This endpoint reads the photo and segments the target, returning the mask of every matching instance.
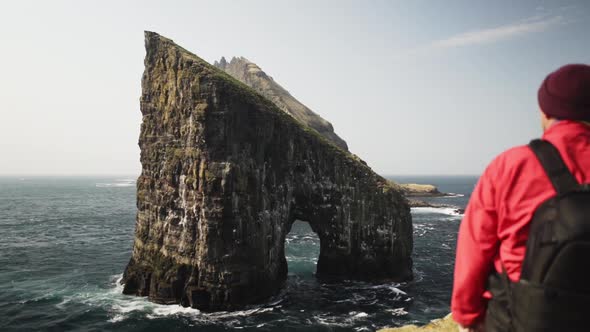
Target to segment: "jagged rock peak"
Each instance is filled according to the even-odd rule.
[[[139,141],[142,171],[137,183],[137,217],[132,256],[123,276],[124,293],[147,297],[152,301],[165,304],[179,304],[205,310],[228,310],[263,301],[277,293],[285,283],[288,268],[284,250],[286,236],[295,220],[308,221],[321,240],[316,276],[347,279],[404,281],[412,278],[412,223],[409,207],[401,192],[352,155],[335,146],[315,131],[297,121],[249,87],[165,38],[146,31],[146,54],[140,108],[143,115]]]
[[[222,66],[220,62],[215,61],[215,66],[223,70],[235,78],[249,86],[277,105],[282,110],[289,114],[302,123],[314,129],[337,146],[348,151],[347,143],[335,133],[332,124],[317,114],[300,102],[270,76],[268,75],[256,64],[243,57],[232,57],[230,62]]]
[[[214,66],[219,67],[217,68],[225,69],[227,65],[227,60],[224,58],[226,57],[222,57],[219,62],[217,61],[214,62]]]

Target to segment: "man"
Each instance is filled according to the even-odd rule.
[[[487,290],[490,275],[506,273],[511,282],[517,282],[520,277],[530,222],[537,207],[556,195],[556,191],[539,161],[529,146],[520,146],[501,153],[485,170],[472,194],[459,231],[451,309],[454,320],[460,325],[460,331],[484,331],[484,320],[490,320],[485,325],[487,330],[502,330],[489,327],[502,320],[494,312],[486,311],[492,294]],[[542,138],[555,146],[569,170],[579,183],[590,183],[590,94],[590,66],[578,64],[564,66],[546,77],[538,91],[538,100],[541,111],[541,122],[544,133]]]

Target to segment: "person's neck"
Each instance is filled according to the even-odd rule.
[[[556,119],[551,119],[547,121],[545,126],[544,131],[546,131],[552,127],[556,124],[560,122],[560,120]]]

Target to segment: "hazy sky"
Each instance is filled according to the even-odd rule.
[[[306,105],[333,123],[337,133],[348,142],[350,149],[381,174],[479,174],[496,154],[511,146],[523,144],[540,135],[536,91],[545,75],[563,64],[574,62],[590,63],[590,1],[278,1],[211,1],[2,1],[0,11],[0,174],[117,174],[136,175],[140,173],[138,138],[141,119],[139,108],[140,84],[144,58],[143,30],[157,31],[208,61],[239,55],[252,60]]]

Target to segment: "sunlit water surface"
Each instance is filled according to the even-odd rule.
[[[413,209],[415,281],[402,284],[372,284],[348,281],[332,284],[321,284],[314,276],[320,242],[307,223],[296,222],[288,236],[286,246],[289,274],[286,289],[266,304],[231,312],[203,313],[194,309],[153,304],[143,298],[121,295],[122,288],[117,282],[131,255],[135,213],[135,183],[133,178],[52,177],[0,178],[0,331],[34,331],[39,330],[66,331],[178,331],[187,330],[208,331],[247,330],[266,331],[372,331],[381,327],[425,322],[448,313],[456,235],[461,216],[448,209]],[[442,191],[457,193],[455,197],[431,199],[435,201],[464,207],[476,181],[475,177],[393,177],[401,182],[435,183]]]

